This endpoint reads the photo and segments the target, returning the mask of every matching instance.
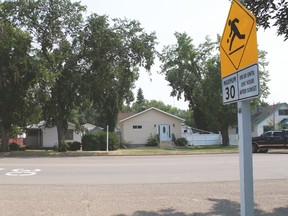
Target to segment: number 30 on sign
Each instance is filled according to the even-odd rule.
[[[233,102],[238,100],[239,99],[238,92],[238,78],[237,73],[236,73],[222,79],[222,85],[223,93],[222,95],[223,99],[223,103],[225,104]]]

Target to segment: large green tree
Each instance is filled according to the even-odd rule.
[[[220,64],[219,55],[216,53],[217,49],[217,42],[213,42],[208,39],[207,38],[206,42],[200,45],[200,54],[204,48],[209,47],[208,55],[206,55],[207,60],[204,60],[202,68],[202,79],[203,79],[201,88],[202,88],[203,93],[198,97],[202,98],[201,102],[201,106],[204,111],[204,116],[202,116],[206,125],[205,129],[211,131],[216,132],[220,131],[222,136],[222,142],[225,146],[229,145],[229,140],[228,127],[236,124],[237,117],[236,112],[237,112],[236,105],[237,104],[223,105],[222,98],[220,68]]]
[[[29,1],[21,0],[6,0],[3,4],[2,16],[11,22],[11,23],[29,31],[33,37],[33,42],[37,57],[41,63],[42,73],[43,80],[38,84],[42,85],[43,92],[42,103],[43,111],[45,119],[48,125],[56,125],[58,134],[58,142],[65,139],[65,130],[67,129],[69,117],[74,106],[75,101],[79,95],[80,67],[79,68],[80,56],[80,45],[77,43],[79,34],[83,24],[82,13],[86,8],[77,2],[73,3],[69,0],[33,0]]]
[[[189,105],[193,112],[196,126],[201,129],[216,132],[221,131],[222,137],[223,145],[229,145],[228,127],[236,124],[237,117],[235,104],[229,105],[223,105],[222,101],[221,90],[220,64],[219,49],[219,39],[214,42],[207,38],[205,42],[201,44],[197,47],[193,44],[193,40],[185,33],[175,33],[177,41],[176,45],[171,45],[164,48],[160,59],[162,62],[161,69],[172,88],[171,95],[180,98],[184,95],[184,99],[189,102]],[[260,82],[265,83],[268,81],[268,71],[264,70],[260,72]],[[265,52],[260,52],[261,61],[260,65],[262,69],[266,67],[265,58]],[[261,94],[264,98],[268,93],[268,88],[265,84]]]
[[[24,32],[19,29],[12,26],[8,23],[0,19],[0,56],[1,54],[0,63],[0,121],[2,144],[2,151],[9,151],[8,140],[10,136],[9,135],[13,126],[24,126],[32,115],[36,117],[39,112],[37,104],[37,100],[35,91],[37,88],[37,73],[36,60],[30,56],[31,52],[31,36],[26,32]]]
[[[284,36],[284,40],[288,40],[288,1],[286,0],[271,0],[261,1],[249,0],[245,0],[244,3],[247,8],[256,16],[257,24],[265,29],[269,28],[274,25],[277,29],[277,35],[280,36]]]
[[[266,58],[267,52],[263,50],[258,50],[258,62],[259,74],[260,90],[260,97],[254,98],[252,101],[252,105],[251,103],[252,108],[254,108],[259,105],[264,105],[268,103],[264,101],[269,97],[270,91],[268,85],[270,78],[269,72],[267,66],[268,68],[269,63]]]
[[[84,78],[85,82],[84,91],[94,103],[95,107],[101,115],[102,119],[102,126],[109,125],[109,129],[113,131],[115,127],[119,110],[125,101],[128,103],[131,102],[132,91],[135,82],[139,76],[139,67],[143,67],[149,72],[154,61],[156,38],[155,33],[147,34],[136,20],[118,19],[109,20],[108,16],[100,16],[96,14],[92,14],[88,19],[84,29],[83,37],[84,51],[84,62],[86,72]]]
[[[201,62],[202,62],[201,56],[205,57],[205,53],[200,53],[193,44],[191,38],[186,34],[174,33],[177,40],[177,44],[164,47],[160,59],[162,63],[161,68],[162,73],[164,73],[169,84],[172,88],[171,96],[175,97],[176,96],[179,100],[183,95],[185,101],[189,101],[189,107],[193,110],[195,122],[199,128],[206,129],[206,125],[208,125],[203,118],[204,114],[204,110],[201,106],[202,95],[203,95],[201,86],[202,86]]]

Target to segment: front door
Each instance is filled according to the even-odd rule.
[[[171,140],[171,136],[170,125],[166,124],[161,124],[163,125],[159,125],[159,129],[160,141],[169,141]]]

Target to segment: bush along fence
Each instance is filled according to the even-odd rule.
[[[82,137],[82,150],[85,151],[106,151],[107,145],[107,133],[105,132],[96,132],[98,133],[93,132],[89,132]],[[109,137],[108,141],[109,145],[109,151],[116,150],[120,147],[120,141],[119,137],[116,133],[110,132],[108,137]]]

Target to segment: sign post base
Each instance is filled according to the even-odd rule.
[[[251,123],[250,100],[238,102],[238,116],[239,138],[239,145],[240,155],[239,159],[240,165],[240,181],[241,203],[241,216],[254,216],[254,202],[253,179],[253,172],[252,149]]]

